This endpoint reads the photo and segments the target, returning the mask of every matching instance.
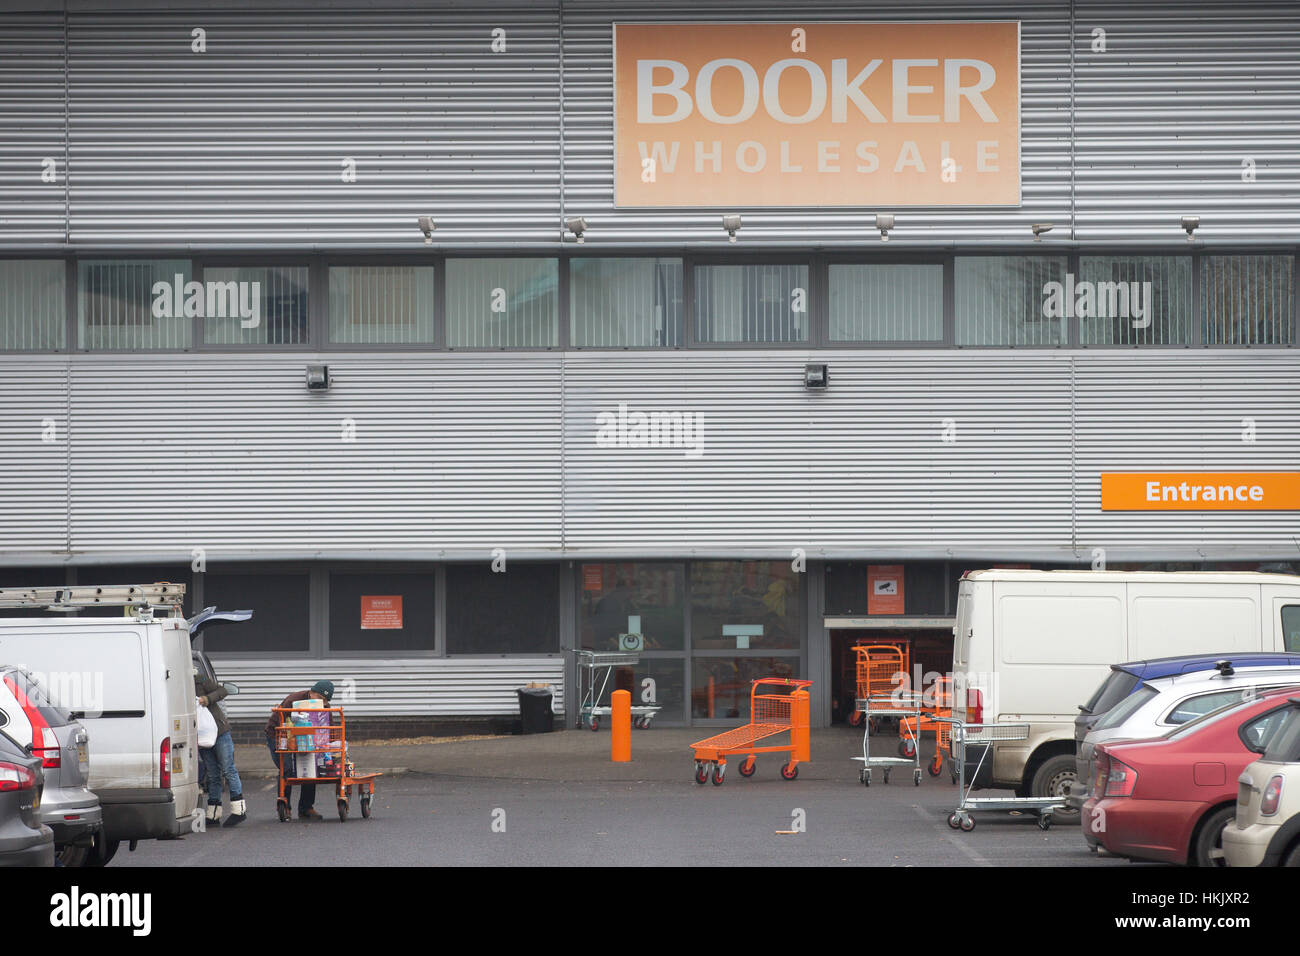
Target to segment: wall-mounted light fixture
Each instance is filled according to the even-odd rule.
[[[432,233],[436,227],[431,217],[427,216],[421,216],[417,218],[419,226],[425,238],[425,244],[432,244]]]
[[[1187,235],[1187,242],[1193,242],[1195,230],[1200,226],[1200,217],[1196,216],[1183,216],[1181,219],[1181,225]]]
[[[876,229],[880,230],[880,237],[882,242],[888,242],[888,232],[895,227],[895,217],[891,214],[876,214],[875,219]]]
[[[825,389],[828,385],[828,366],[824,364],[806,364],[804,370],[804,384],[807,389]]]
[[[587,221],[581,217],[574,217],[565,220],[565,226],[569,231],[573,233],[578,244],[584,244],[584,234],[588,227]]]
[[[728,240],[731,244],[736,242],[736,233],[741,229],[742,220],[740,215],[733,214],[723,216],[723,225],[728,234]]]
[[[308,365],[306,368],[306,382],[308,390],[327,390],[330,386],[330,377],[327,365]]]
[[[1042,235],[1050,231],[1054,228],[1052,223],[1035,223],[1031,226],[1034,238],[1034,241],[1040,241]]]

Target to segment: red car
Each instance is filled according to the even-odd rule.
[[[1288,710],[1288,698],[1295,696],[1296,688],[1277,689],[1206,714],[1158,738],[1109,742],[1097,746],[1093,797],[1085,802],[1079,821],[1089,842],[1099,841],[1109,852],[1128,858],[1204,866],[1226,866],[1222,850],[1222,831],[1235,817],[1239,774],[1262,754],[1265,742]]]

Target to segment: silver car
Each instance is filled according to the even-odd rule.
[[[0,729],[40,759],[44,782],[37,818],[53,831],[58,861],[66,866],[79,866],[85,863],[102,831],[102,812],[98,797],[86,787],[89,770],[89,740],[86,730],[64,710],[52,704],[37,676],[20,667],[0,665]]]

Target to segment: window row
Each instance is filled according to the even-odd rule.
[[[1295,345],[1296,339],[1293,255],[1208,255],[1121,256],[963,255],[928,261],[723,263],[660,257],[443,259],[430,264],[366,264],[222,266],[177,259],[79,260],[71,271],[63,260],[0,260],[0,351],[65,350],[69,336],[67,281],[75,276],[75,348],[93,350],[289,347],[431,347],[457,349],[676,348],[694,345],[937,345],[1001,347]],[[558,320],[567,303],[567,328]]]

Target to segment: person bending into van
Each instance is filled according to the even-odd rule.
[[[209,675],[196,670],[194,678],[196,695],[200,704],[208,708],[217,725],[218,734],[213,747],[200,749],[208,792],[206,821],[208,826],[220,826],[223,788],[229,785],[231,815],[223,826],[234,827],[246,820],[246,802],[242,795],[242,784],[234,761],[234,747],[227,716],[218,702],[229,695],[224,686],[217,682],[215,674]]]
[[[327,680],[319,680],[310,689],[288,695],[279,703],[278,708],[289,708],[299,701],[307,699],[318,699],[324,701],[327,707],[334,693],[334,684]],[[321,816],[314,808],[316,784],[302,784],[298,804],[298,819],[321,820]],[[282,715],[274,708],[265,728],[267,746],[271,753],[274,764],[279,770],[282,755],[277,752],[276,741]],[[285,797],[287,803],[290,799],[292,788],[286,786]]]

